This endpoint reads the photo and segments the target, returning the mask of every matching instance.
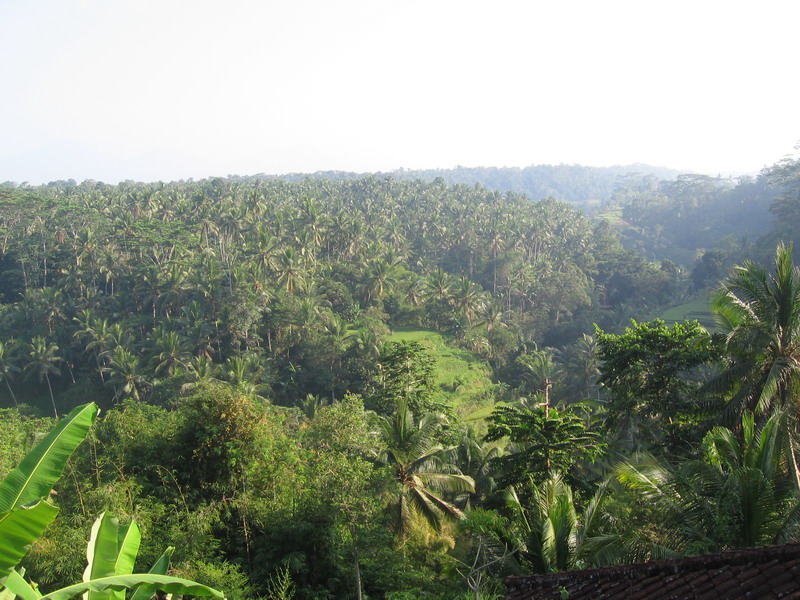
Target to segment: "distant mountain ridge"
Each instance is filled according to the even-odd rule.
[[[425,181],[431,181],[440,178],[449,184],[480,185],[491,190],[523,194],[534,200],[553,198],[586,209],[599,207],[611,197],[618,179],[633,174],[649,176],[664,180],[673,180],[679,175],[679,171],[641,164],[606,167],[563,165],[533,165],[526,167],[459,167],[448,169],[409,170],[401,169],[388,172],[360,173],[341,171],[319,171],[311,174],[295,173],[283,175],[259,175],[258,177],[296,181],[313,179],[349,180],[371,175],[405,181],[419,179]]]

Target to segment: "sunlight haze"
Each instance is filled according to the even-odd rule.
[[[360,172],[463,166],[520,166],[563,163],[602,166],[637,162],[708,174],[753,173],[791,153],[800,136],[800,84],[796,76],[797,34],[800,6],[795,2],[679,2],[385,1],[381,0],[224,2],[192,1],[4,1],[0,6],[3,135],[0,139],[0,180],[37,183],[66,178],[153,181],[214,176],[341,170]]]

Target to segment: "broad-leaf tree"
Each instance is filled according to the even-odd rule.
[[[552,471],[568,472],[574,466],[582,461],[591,461],[599,456],[604,446],[597,432],[589,430],[584,417],[581,413],[582,405],[573,405],[564,409],[550,408],[544,406],[531,409],[523,407],[497,407],[489,418],[489,428],[485,440],[492,441],[508,438],[509,444],[504,455],[494,458],[493,462],[499,470],[498,478],[501,486],[514,485],[532,480],[537,483],[546,479]]]
[[[599,382],[610,392],[605,417],[607,430],[619,437],[626,449],[636,451],[663,449],[683,454],[687,453],[702,433],[698,432],[709,409],[707,399],[701,402],[696,393],[703,381],[703,367],[715,359],[716,351],[710,335],[697,321],[689,321],[668,326],[661,320],[643,323],[633,321],[623,334],[609,334],[596,327],[598,353],[601,361]]]

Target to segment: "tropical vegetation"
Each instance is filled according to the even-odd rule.
[[[0,185],[0,477],[0,575],[6,597],[150,598],[155,592],[268,599],[497,598],[505,575],[588,567],[800,540],[799,434],[800,272],[794,255],[800,164],[790,159],[746,180],[618,172],[590,194],[582,170],[564,170],[586,185],[569,203],[433,178],[329,176],[298,178],[235,177],[165,183],[54,182],[48,186]],[[703,304],[715,315],[713,325],[661,316],[677,304]]]

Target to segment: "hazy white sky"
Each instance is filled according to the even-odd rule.
[[[390,0],[0,0],[0,180],[37,183],[64,178],[151,181],[234,174],[305,172],[334,169],[353,171],[572,163],[596,166],[639,162],[707,173],[755,172],[791,153],[800,139],[800,81],[798,77],[800,1],[629,0]]]

